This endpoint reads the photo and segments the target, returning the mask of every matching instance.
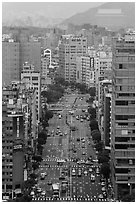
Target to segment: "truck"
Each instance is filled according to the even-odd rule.
[[[59,183],[54,183],[56,184],[52,184],[53,196],[54,198],[58,198],[59,196],[59,189],[60,191]]]

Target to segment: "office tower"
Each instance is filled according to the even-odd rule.
[[[27,62],[34,65],[35,69],[35,71],[39,71],[40,73],[41,67],[41,43],[36,41],[30,41],[32,42],[26,41],[22,41],[24,42],[20,42],[20,67],[22,71],[23,69],[23,65],[26,61]]]
[[[20,80],[20,76],[21,70],[19,64],[20,48],[19,42],[14,42],[13,40],[9,40],[8,42],[3,41],[2,44],[2,85],[5,86],[11,83],[11,81]]]
[[[85,84],[89,87],[94,86],[94,73],[93,62],[93,58],[91,58],[91,57],[87,55],[88,56],[84,56],[78,57],[76,59],[76,64],[77,62],[76,67],[77,72],[76,78],[76,82],[80,83],[84,83]]]
[[[27,61],[26,63],[24,63],[22,72],[21,73],[21,79],[22,83],[25,83],[27,88],[28,89],[32,88],[36,89],[37,96],[36,99],[37,97],[36,103],[37,115],[37,119],[39,122],[40,116],[40,86],[41,88],[40,83],[41,83],[40,80],[41,82],[40,72],[36,71],[35,72],[35,68],[31,63],[30,65]]]
[[[30,152],[26,151],[29,146],[34,154],[36,150],[36,140],[38,132],[38,124],[36,124],[36,89],[31,89],[27,90],[25,85],[21,84],[18,88],[18,84],[14,82],[11,86],[4,87],[2,91],[2,149],[2,195],[3,199],[7,199],[12,198],[14,194],[19,195],[22,191],[22,187],[23,183],[27,178],[32,170],[29,161],[31,161],[31,156]]]
[[[135,186],[135,36],[132,34],[126,34],[125,37],[115,40],[113,44],[113,62],[112,69],[113,67],[112,90],[112,119],[111,124],[112,122],[111,131],[111,166],[112,182],[114,185],[114,190],[116,198],[120,198],[125,195],[131,194]]]
[[[85,38],[81,36],[67,35],[63,35],[61,41],[59,45],[59,68],[60,76],[62,76],[65,80],[70,82],[71,81],[75,81],[76,83],[76,57],[79,56],[84,56],[87,52],[87,42],[86,38]]]
[[[16,35],[15,37],[13,33],[13,38],[15,39],[9,38],[11,39],[3,39],[2,46],[2,85],[4,86],[8,85],[13,81],[19,81],[21,78],[21,72],[23,68],[23,64],[26,62],[28,62],[32,64],[34,64],[36,71],[40,71],[41,69],[41,43],[36,41],[29,41],[29,39],[26,33],[16,33]]]

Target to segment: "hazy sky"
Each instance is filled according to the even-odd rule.
[[[93,7],[95,7],[103,3],[95,2],[5,2],[3,3],[2,4],[2,15],[3,19],[12,17],[13,16],[19,16],[23,14],[31,14],[29,15],[41,14],[45,16],[45,17],[56,18],[67,18],[77,13],[83,12]]]

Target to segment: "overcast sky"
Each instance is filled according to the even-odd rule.
[[[5,2],[3,3],[2,4],[2,18],[9,18],[13,16],[19,15],[19,16],[23,14],[28,14],[32,15],[37,14],[41,14],[45,16],[45,17],[56,18],[67,18],[77,13],[83,12],[93,7],[95,7],[103,3],[95,2],[38,2]]]

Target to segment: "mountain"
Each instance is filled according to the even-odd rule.
[[[109,28],[124,27],[135,27],[135,3],[133,2],[108,2],[110,3],[105,3],[101,5],[94,8],[92,8],[84,12],[76,14],[69,18],[63,21],[62,24],[65,25],[72,24],[77,25],[81,25],[85,23],[88,23],[92,25],[104,26]]]
[[[3,2],[2,5],[2,22],[3,26],[35,26],[42,27],[53,26],[60,23],[65,19],[70,17],[75,14],[79,12],[83,12],[90,8],[94,7],[103,3],[95,2]]]

